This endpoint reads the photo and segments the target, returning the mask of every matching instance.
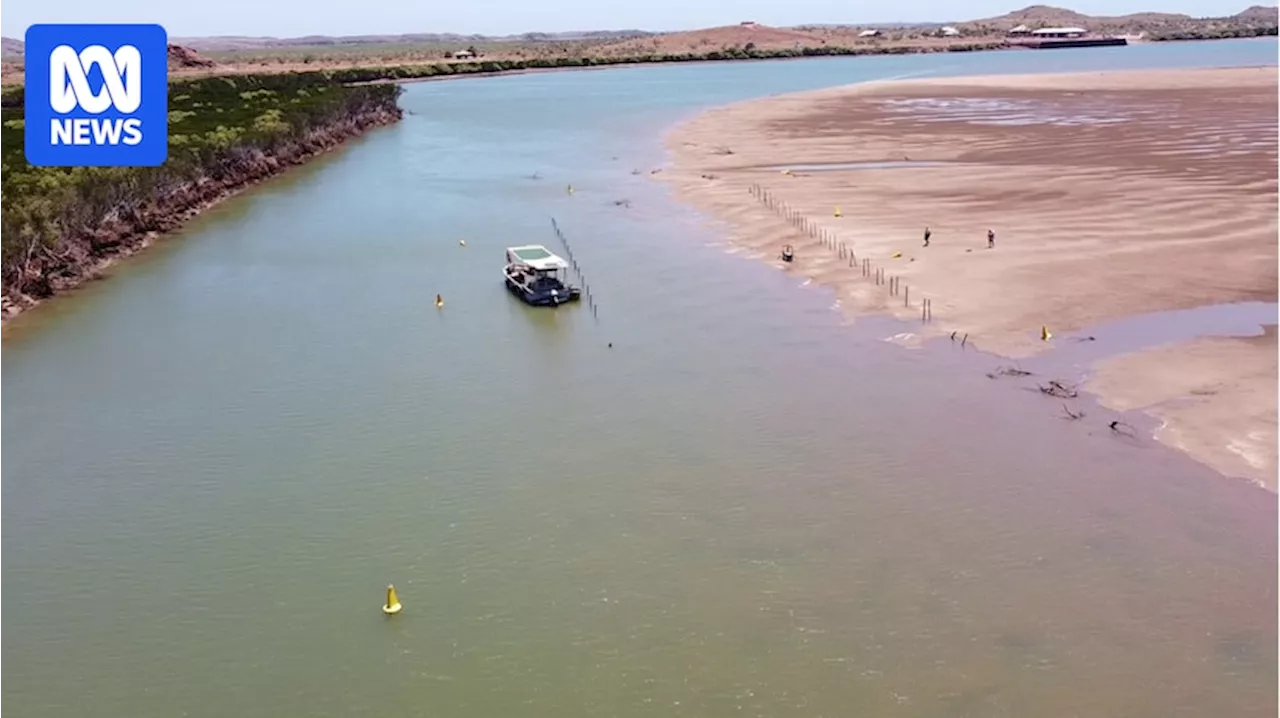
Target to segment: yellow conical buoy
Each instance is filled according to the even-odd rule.
[[[435,301],[436,308],[442,308],[444,305],[444,301],[441,295],[437,294]]]
[[[466,240],[464,239],[460,239],[459,241],[459,245],[463,247],[467,246],[466,245]]]
[[[834,217],[839,218],[843,215],[839,206],[836,206],[834,210]]]
[[[1042,326],[1041,337],[1042,341],[1047,341],[1051,339],[1052,335],[1047,328],[1047,326]]]
[[[390,615],[398,614],[402,610],[402,606],[398,599],[394,586],[389,584],[387,588],[386,598],[386,602],[382,609],[385,614]]]
[[[902,252],[900,251],[896,251],[898,252],[893,253],[892,258],[896,259],[902,257]]]
[[[573,194],[574,192],[572,185],[568,185],[567,188],[567,193],[569,194]]]

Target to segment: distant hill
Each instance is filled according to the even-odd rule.
[[[217,67],[217,63],[201,55],[191,48],[175,44],[168,44],[168,66],[170,71],[195,70],[207,70]]]
[[[288,38],[243,36],[225,36],[172,38],[175,42],[199,51],[220,52],[243,50],[257,50],[280,47],[353,47],[375,45],[453,45],[464,47],[470,44],[558,42],[590,40],[609,41],[648,36],[654,34],[637,30],[575,31],[554,33],[536,32],[504,36],[490,36],[475,34],[431,33],[343,36],[308,36]]]
[[[1267,21],[1276,22],[1280,21],[1280,8],[1274,6],[1268,7],[1266,6],[1256,5],[1248,8],[1232,17],[1237,19],[1249,21]]]
[[[24,41],[6,37],[0,38],[0,58],[7,59],[18,59],[23,56],[25,45]]]
[[[1019,25],[1036,26],[1055,26],[1060,27],[1079,26],[1095,18],[1067,9],[1044,5],[1033,5],[1001,16],[969,22],[1014,27]]]
[[[1080,27],[1099,34],[1118,34],[1189,37],[1204,32],[1214,33],[1234,28],[1275,27],[1280,21],[1280,15],[1275,7],[1253,6],[1236,15],[1210,18],[1194,18],[1185,14],[1150,12],[1143,12],[1120,16],[1090,16],[1068,9],[1045,5],[1033,5],[1001,16],[966,22],[957,26],[971,33],[1004,32],[1020,25],[1033,29],[1047,27]]]
[[[649,32],[635,29],[527,33],[501,36],[449,33],[419,33],[374,35],[278,37],[232,36],[171,38],[170,68],[188,71],[230,69],[241,65],[280,70],[294,63],[310,67],[371,66],[442,60],[451,52],[474,45],[486,60],[568,57],[627,57],[651,55],[704,55],[715,52],[745,53],[808,49],[821,53],[833,48],[910,46],[915,50],[956,49],[950,45],[988,46],[1004,42],[1011,28],[1080,27],[1094,33],[1145,37],[1149,39],[1188,39],[1273,34],[1280,23],[1280,8],[1256,5],[1230,16],[1201,19],[1174,13],[1146,12],[1114,17],[1085,15],[1070,9],[1046,5],[1033,5],[995,17],[954,23],[944,32],[942,22],[861,24],[809,24],[793,27],[772,27],[749,21],[734,25],[679,32]],[[8,79],[20,73],[24,41],[3,37],[3,55]]]
[[[820,46],[827,42],[825,35],[837,32],[838,28],[822,28],[811,26],[804,28],[778,28],[750,22],[735,25],[669,33],[611,43],[604,46],[606,54],[621,56],[627,55],[704,53],[724,48],[735,47],[741,48],[752,47],[765,50]]]

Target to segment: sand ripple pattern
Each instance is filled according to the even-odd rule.
[[[693,170],[685,186],[696,199],[735,225],[734,241],[775,262],[782,244],[793,244],[799,260],[783,269],[835,289],[841,307],[851,312],[888,311],[919,322],[919,299],[930,298],[935,321],[921,330],[969,333],[981,348],[1023,357],[1044,348],[1037,333],[1046,324],[1060,336],[1129,315],[1236,302],[1275,302],[1277,280],[1277,103],[1275,67],[888,82],[780,97],[707,112],[671,138],[681,161]],[[1275,428],[1273,382],[1254,391],[1229,381],[1169,429],[1186,437],[1179,445],[1224,471],[1265,476],[1239,459],[1238,438]],[[751,206],[754,187],[762,188],[804,221],[911,289],[908,297],[891,296],[817,241],[758,206]],[[1275,354],[1260,344],[1250,367]],[[987,229],[997,233],[996,251],[987,251]],[[932,228],[930,247],[921,246],[924,227]]]

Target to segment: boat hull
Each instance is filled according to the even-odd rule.
[[[515,296],[531,306],[547,306],[552,307],[578,301],[581,295],[580,289],[573,287],[566,287],[552,291],[532,291],[508,277],[505,281],[507,289]]]

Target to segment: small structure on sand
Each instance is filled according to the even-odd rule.
[[[876,29],[868,29],[862,31],[858,33],[858,38],[866,38],[877,37],[881,35],[880,30]]]

